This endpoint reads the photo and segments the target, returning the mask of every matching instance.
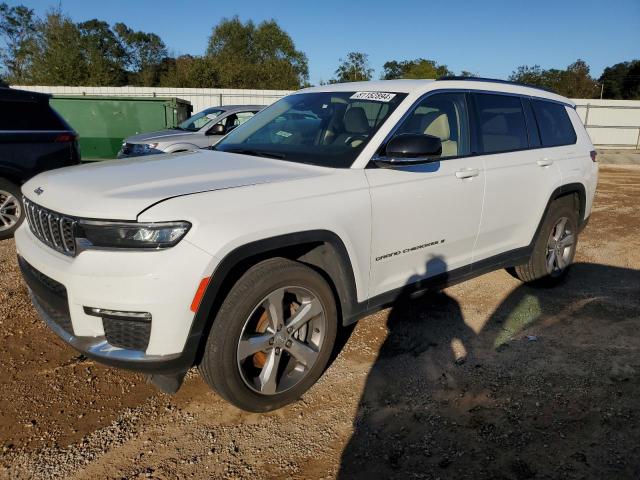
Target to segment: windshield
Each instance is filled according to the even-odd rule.
[[[302,163],[341,168],[349,168],[355,159],[378,129],[406,96],[406,94],[379,92],[320,92],[295,94],[286,97],[259,113],[249,121],[232,131],[215,146],[214,150],[275,158]]]
[[[224,112],[224,110],[211,108],[210,109],[206,109],[190,117],[186,120],[180,124],[176,127],[181,130],[194,131],[200,130],[202,127],[213,120],[207,116],[218,116]]]

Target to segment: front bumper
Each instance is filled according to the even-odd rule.
[[[90,358],[112,366],[149,373],[171,373],[185,371],[193,364],[195,352],[184,347],[193,342],[191,329],[194,316],[190,309],[193,296],[213,257],[184,241],[171,249],[152,252],[85,251],[73,259],[56,252],[40,242],[24,225],[15,233],[19,264],[37,310],[48,326],[64,341]],[[108,342],[102,318],[86,314],[85,307],[137,312],[149,312],[152,316],[150,333],[146,350],[137,350],[117,347]]]

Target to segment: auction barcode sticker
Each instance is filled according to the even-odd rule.
[[[384,102],[388,102],[393,99],[396,95],[395,93],[381,92],[356,92],[349,98],[356,100],[366,100]]]

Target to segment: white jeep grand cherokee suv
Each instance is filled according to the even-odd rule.
[[[21,269],[40,315],[60,337],[87,356],[103,363],[147,373],[162,391],[177,391],[187,370],[197,364],[206,382],[228,401],[249,411],[269,411],[296,400],[320,377],[329,360],[338,328],[392,303],[402,293],[438,287],[503,267],[525,282],[550,284],[562,279],[573,259],[579,233],[589,218],[598,176],[594,148],[570,100],[546,91],[510,83],[480,79],[449,79],[440,81],[405,80],[341,84],[309,88],[283,98],[229,134],[210,151],[155,156],[60,169],[37,176],[22,188],[28,220],[15,235]]]

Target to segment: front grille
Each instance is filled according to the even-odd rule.
[[[78,220],[52,211],[44,208],[24,198],[24,204],[27,220],[30,228],[32,232],[37,238],[48,246],[66,255],[75,256],[76,252],[76,248],[74,234],[75,226]]]
[[[151,329],[151,321],[148,319],[125,319],[107,318],[103,317],[103,325],[107,342],[113,346],[125,349],[145,351],[148,345]]]

